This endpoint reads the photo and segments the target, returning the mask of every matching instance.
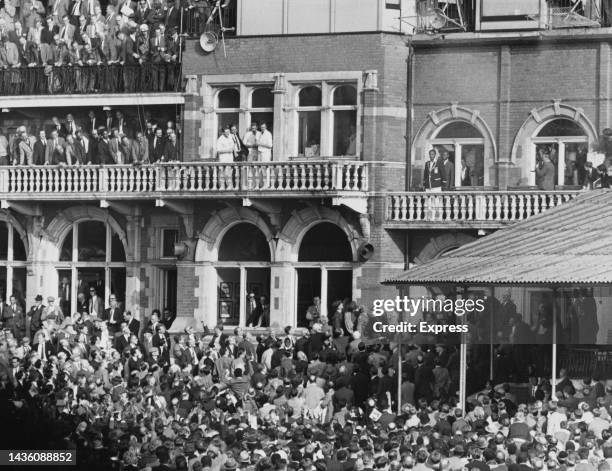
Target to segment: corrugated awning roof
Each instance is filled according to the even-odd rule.
[[[587,192],[564,204],[447,253],[432,261],[413,268],[389,280],[385,280],[383,284],[510,284],[514,285],[525,284],[612,284],[612,189]]]

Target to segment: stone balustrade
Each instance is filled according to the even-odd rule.
[[[527,189],[523,191],[465,191],[431,193],[425,192],[408,192],[392,194],[387,197],[387,204],[386,223],[414,222],[425,223],[457,223],[470,222],[507,223],[522,220],[552,208],[570,200],[579,194],[580,190],[542,191]]]
[[[186,194],[239,192],[250,193],[309,192],[363,192],[368,190],[368,168],[366,163],[330,160],[317,162],[250,162],[227,164],[203,162],[191,163],[167,163],[137,166],[129,165],[103,166],[28,166],[0,167],[0,196],[4,199],[52,199],[65,196],[72,198],[89,198],[93,195],[106,198],[135,195],[158,197],[174,193]]]

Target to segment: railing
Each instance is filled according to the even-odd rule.
[[[574,198],[579,194],[580,190],[568,191],[546,191],[527,190],[523,191],[512,191],[446,192],[434,193],[418,192],[397,194],[388,196],[386,222],[497,222],[502,223],[522,220],[557,206]]]
[[[220,15],[214,8],[215,2],[208,2],[200,0],[193,0],[183,10],[183,34],[189,37],[198,37],[204,32],[212,32],[216,34],[220,33],[221,23],[225,29],[224,36],[234,36],[236,33],[237,19],[237,6],[235,1],[230,2],[226,1],[221,2],[222,7]]]
[[[108,64],[77,66],[68,65],[62,66],[41,66],[0,69],[0,95],[32,95],[65,94],[169,92],[181,91],[180,64],[172,62],[157,63],[147,62],[148,63],[130,65]]]
[[[368,167],[363,162],[327,161],[328,162],[286,163],[277,162],[224,164],[216,163],[169,163],[135,166],[127,165],[105,166],[28,166],[0,167],[0,193],[5,198],[17,195],[51,195],[100,193],[119,194],[144,194],[154,192],[172,193],[241,192],[277,192],[368,191]]]

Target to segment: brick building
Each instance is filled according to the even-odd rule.
[[[548,3],[537,0],[539,11],[499,22],[505,12],[493,15],[469,1],[460,22],[448,20],[456,13],[435,7],[426,15],[415,1],[403,0],[318,0],[305,6],[297,0],[237,1],[236,31],[216,36],[214,52],[204,52],[198,39],[186,40],[182,64],[184,91],[113,94],[3,97],[3,127],[15,126],[42,106],[38,125],[47,125],[52,115],[71,111],[84,121],[89,110],[107,106],[124,111],[134,129],[141,127],[145,113],[181,122],[182,163],[84,168],[0,167],[0,228],[0,280],[3,293],[15,293],[29,306],[36,294],[59,296],[68,310],[75,310],[79,294],[94,286],[105,299],[113,292],[141,317],[164,305],[177,312],[176,330],[188,325],[248,325],[249,292],[269,298],[272,326],[305,325],[305,312],[314,297],[321,297],[322,312],[330,312],[334,300],[348,298],[368,307],[373,299],[396,295],[393,288],[380,286],[381,280],[511,222],[572,199],[578,189],[570,167],[596,154],[600,130],[609,126],[610,47],[607,28],[551,29],[543,12]],[[252,122],[265,123],[273,136],[271,162],[220,163],[216,151],[220,128],[234,123],[243,137]],[[442,193],[421,192],[423,169],[427,152],[432,146],[455,161],[454,184]],[[533,191],[535,156],[545,148],[556,156],[556,189]],[[434,14],[446,18],[442,24],[430,21]]]

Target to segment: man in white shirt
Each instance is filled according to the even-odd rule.
[[[269,162],[272,160],[272,156],[273,138],[271,133],[267,129],[266,123],[262,123],[260,127],[261,133],[260,137],[258,141],[258,146],[259,160],[262,162]]]
[[[260,138],[261,134],[256,127],[258,127],[257,123],[253,122],[250,129],[245,134],[243,141],[245,145],[249,150],[248,161],[258,161],[258,142]]]
[[[226,163],[233,163],[234,159],[234,141],[230,133],[230,126],[225,126],[221,135],[218,139],[216,148],[219,162]]]

